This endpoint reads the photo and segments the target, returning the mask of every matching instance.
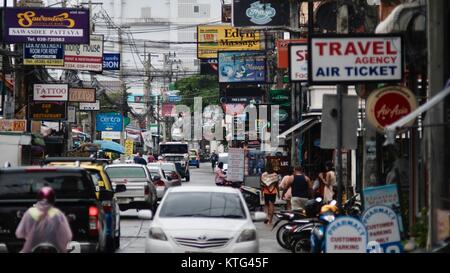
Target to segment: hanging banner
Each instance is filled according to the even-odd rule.
[[[218,51],[229,51],[252,50],[261,50],[261,37],[259,32],[255,30],[244,30],[225,25],[204,25],[197,27],[197,59],[211,59],[218,58]]]
[[[47,66],[47,68],[60,69],[76,70],[80,70],[96,72],[102,72],[103,68],[103,35],[90,35],[90,42],[88,45],[74,44],[65,45],[64,67],[55,67]]]
[[[417,106],[417,100],[415,96],[408,88],[400,86],[390,86],[373,91],[368,97],[366,105],[366,113],[369,121],[380,133],[384,133],[384,128],[416,110]],[[415,123],[415,119],[404,126],[406,127],[411,126]]]
[[[311,84],[349,84],[373,82],[400,82],[403,78],[403,66],[404,62],[403,57],[403,46],[401,36],[395,35],[382,35],[360,36],[341,35],[339,36],[322,36],[312,37],[309,50],[310,56],[308,67],[309,68],[308,75]]]
[[[96,101],[96,89],[94,88],[70,88],[69,91],[69,101],[72,102],[82,102],[95,103]]]
[[[23,56],[23,65],[41,65],[64,66],[64,46],[61,44],[44,44],[34,43],[32,44],[25,44],[23,48],[24,51]]]
[[[279,39],[276,41],[277,55],[277,67],[280,69],[285,69],[289,68],[289,45],[292,44],[302,44],[307,45],[307,39],[295,39],[285,40]]]
[[[266,58],[265,53],[261,52],[244,51],[240,52],[219,52],[219,83],[239,83],[243,82],[250,83],[265,83],[266,79]]]
[[[289,58],[288,56],[289,64],[289,78],[291,82],[304,82],[308,81],[308,48],[307,44],[290,44],[288,49],[289,53]]]
[[[257,1],[253,0],[233,0],[232,5],[232,25],[236,27],[253,27],[258,26],[262,27],[271,26],[288,26],[290,17],[290,5],[289,1],[269,0],[261,0]]]
[[[44,8],[29,7],[25,8],[7,8],[4,21],[4,42],[9,43],[52,43],[67,44],[71,43],[76,44],[89,44],[90,28],[90,19],[89,10],[85,9],[61,8]]]

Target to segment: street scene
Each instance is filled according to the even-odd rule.
[[[450,2],[442,0],[289,0],[180,0],[148,1],[4,0],[1,10],[0,137],[0,253],[229,253],[448,253],[450,237],[450,59],[446,50],[450,45]],[[190,259],[184,267],[198,267]]]

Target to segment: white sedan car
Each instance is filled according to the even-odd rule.
[[[263,221],[266,217],[265,213],[257,212],[252,217],[239,190],[227,187],[206,187],[194,186],[190,187],[175,187],[168,190],[153,218],[146,243],[146,253],[194,252],[245,253],[259,253],[259,244],[255,226],[252,221]]]

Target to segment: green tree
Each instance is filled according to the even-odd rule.
[[[217,105],[219,102],[219,87],[218,80],[217,76],[213,75],[196,75],[188,77],[178,80],[175,84],[175,88],[180,91],[180,96],[183,98],[179,104],[183,104],[191,108],[191,112],[193,110],[194,100],[195,97],[202,97],[203,103],[203,107],[206,107],[208,105]]]

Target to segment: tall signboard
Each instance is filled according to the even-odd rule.
[[[362,36],[340,35],[338,36],[316,36],[311,38],[309,51],[310,55],[308,67],[308,71],[309,79],[311,84],[349,84],[375,82],[400,82],[403,78],[403,67],[404,63],[403,56],[403,46],[401,36],[395,35],[380,35]]]
[[[4,28],[3,37],[5,42],[10,43],[35,43],[84,44],[89,44],[90,28],[90,21],[89,10],[85,9],[61,8],[44,8],[29,7],[25,8],[7,8],[4,21]]]
[[[34,84],[33,87],[33,97],[34,101],[67,101],[68,99],[68,85],[66,84]]]
[[[306,43],[297,43],[288,45],[289,56],[288,61],[289,59],[289,78],[291,82],[304,82],[308,81],[308,47]]]
[[[64,44],[52,44],[34,43],[24,45],[23,62],[24,65],[42,65],[63,66],[64,64]]]

